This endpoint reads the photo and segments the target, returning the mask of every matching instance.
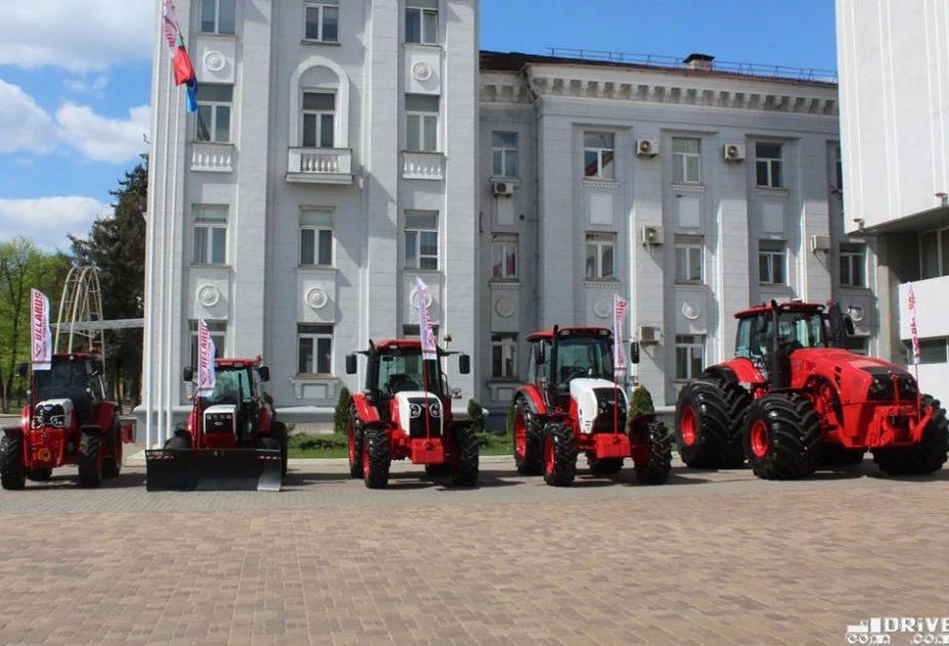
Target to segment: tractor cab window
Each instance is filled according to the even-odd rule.
[[[754,354],[752,351],[752,330],[755,319],[751,318],[744,318],[739,323],[737,335],[735,356],[749,358]]]
[[[531,383],[549,382],[550,378],[551,355],[550,348],[550,343],[545,341],[536,341],[531,344],[528,374],[528,378]],[[541,362],[541,352],[543,360]]]
[[[607,337],[601,336],[596,337],[584,336],[567,336],[558,339],[557,373],[557,388],[569,388],[569,383],[572,379],[581,378],[591,378],[612,379],[613,374],[612,343]]]
[[[779,345],[788,351],[798,348],[828,347],[828,338],[824,318],[820,313],[803,311],[786,311],[779,314],[777,331]],[[772,316],[768,313],[759,315],[758,345],[762,355],[767,355],[773,345],[775,331]]]
[[[252,395],[247,377],[244,370],[217,370],[215,376],[215,387],[212,393],[205,398],[208,405],[225,404],[236,404],[250,399]]]
[[[54,361],[50,370],[34,371],[34,380],[39,402],[48,399],[70,399],[78,406],[88,395],[87,388],[91,387],[90,380],[91,372],[87,370],[88,362],[68,360]]]
[[[420,354],[393,354],[382,356],[379,369],[377,388],[388,395],[394,395],[399,392],[408,391],[422,391],[427,387],[428,392],[442,393],[442,379],[437,363],[433,361],[423,361]],[[423,377],[423,367],[426,372]]]

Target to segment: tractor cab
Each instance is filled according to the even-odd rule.
[[[568,410],[571,396],[571,383],[577,379],[612,380],[614,372],[613,361],[613,342],[611,332],[604,328],[556,328],[536,333],[529,336],[531,362],[529,368],[529,380],[543,391],[554,405]]]
[[[33,414],[42,418],[45,411],[59,411],[52,403],[58,403],[60,408],[67,406],[75,411],[79,424],[94,423],[96,405],[105,399],[105,390],[102,378],[102,361],[98,355],[81,353],[53,355],[50,369],[34,371],[32,378],[32,401],[35,402]],[[46,425],[43,419],[34,419],[34,425]]]

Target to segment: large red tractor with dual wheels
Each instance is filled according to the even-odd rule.
[[[612,332],[604,327],[555,327],[550,330],[533,333],[527,337],[530,344],[530,383],[521,386],[515,393],[512,431],[516,466],[519,473],[526,475],[543,474],[546,484],[553,486],[570,486],[576,477],[578,455],[583,452],[593,475],[612,475],[620,472],[626,458],[632,458],[637,481],[647,484],[662,484],[667,480],[671,467],[671,438],[665,426],[652,414],[642,414],[628,420],[628,403],[624,387],[614,381],[613,342]],[[635,361],[639,349],[634,345],[631,349]]]
[[[207,394],[191,396],[192,406],[186,425],[177,428],[161,449],[146,450],[146,487],[148,491],[231,490],[279,491],[287,471],[287,428],[277,419],[270,397],[263,391],[263,384],[269,380],[269,369],[259,356],[253,359],[215,358],[215,383],[213,391]],[[194,389],[192,368],[183,368],[182,379]]]
[[[734,359],[709,368],[681,389],[676,406],[676,438],[681,458],[689,466],[697,468],[737,467],[746,459],[756,475],[766,479],[791,479],[807,477],[822,465],[842,465],[862,462],[865,452],[870,451],[881,470],[890,474],[928,474],[940,469],[949,455],[949,430],[945,411],[934,398],[920,393],[913,375],[891,363],[847,351],[847,338],[854,326],[836,304],[828,309],[823,305],[795,301],[780,303],[772,302],[735,314],[739,321]]]
[[[362,478],[368,488],[385,488],[388,484],[391,461],[405,459],[424,466],[427,474],[434,477],[450,477],[453,485],[474,487],[478,481],[480,445],[469,420],[458,420],[453,417],[451,403],[456,392],[450,391],[446,376],[440,368],[442,358],[455,353],[437,347],[437,359],[423,359],[420,340],[395,339],[369,343],[369,348],[358,353],[367,357],[365,389],[352,397],[349,430],[349,464],[352,477]],[[470,356],[459,354],[459,370],[462,375],[470,373]],[[347,374],[357,373],[357,354],[349,354],[346,359]]]
[[[117,404],[106,399],[102,377],[103,363],[98,353],[53,354],[49,370],[33,370],[30,379],[29,404],[23,409],[20,426],[4,428],[0,444],[0,483],[5,490],[24,489],[27,480],[45,481],[50,479],[53,469],[66,465],[78,465],[78,485],[85,487],[99,487],[104,479],[118,476],[122,465],[122,431],[119,421]],[[28,364],[20,364],[19,371],[20,377],[27,377]]]

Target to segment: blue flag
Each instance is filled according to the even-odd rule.
[[[186,107],[188,112],[198,112],[197,95],[197,81],[193,76],[187,83]]]

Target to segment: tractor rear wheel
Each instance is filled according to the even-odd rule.
[[[546,426],[544,432],[544,478],[547,485],[554,486],[570,486],[574,481],[576,474],[576,464],[578,453],[577,441],[570,426],[557,423],[551,423]]]
[[[32,481],[37,482],[45,482],[50,480],[52,475],[52,469],[47,468],[45,469],[32,469],[27,472],[27,478]]]
[[[921,405],[921,416],[927,414],[932,408],[932,416],[924,429],[921,442],[916,445],[905,447],[872,450],[874,460],[879,466],[881,470],[891,475],[926,475],[939,470],[946,461],[949,454],[949,424],[946,417],[946,410],[940,407],[940,402],[929,395],[923,395]]]
[[[452,455],[450,463],[450,468],[452,483],[457,486],[472,487],[477,484],[479,472],[479,452],[480,448],[478,438],[474,430],[469,425],[456,425],[452,431],[453,439]]]
[[[121,428],[117,418],[113,418],[113,423],[108,435],[106,436],[105,441],[108,451],[108,455],[103,461],[102,473],[104,478],[114,478],[120,475],[122,463],[122,445]]]
[[[284,423],[274,421],[271,427],[271,437],[276,440],[281,454],[281,474],[285,479],[288,469],[288,434],[287,429]]]
[[[786,480],[803,478],[813,474],[820,462],[822,435],[820,419],[810,400],[800,394],[769,394],[752,403],[745,418],[744,435],[746,455],[755,475],[768,480]]]
[[[518,473],[525,475],[540,475],[543,471],[542,454],[543,432],[525,397],[521,395],[516,399],[512,434],[513,440],[515,462]]]
[[[824,443],[821,450],[821,464],[825,466],[849,466],[861,463],[864,459],[865,451],[862,449],[848,449],[839,444],[833,443]]]
[[[707,469],[740,467],[744,459],[741,442],[741,417],[751,399],[749,394],[737,384],[731,384],[716,378],[703,378],[687,383],[680,392],[676,405],[675,438],[679,453],[684,463],[689,467]]]
[[[80,451],[78,464],[79,478],[79,483],[81,487],[92,488],[98,487],[102,484],[103,472],[102,445],[101,430],[97,427],[83,427],[81,431]]]
[[[640,437],[634,439],[633,457],[636,480],[642,484],[664,484],[667,480],[671,471],[672,449],[672,438],[665,424],[654,419],[643,425],[642,429],[632,433],[641,433]]]
[[[20,434],[9,435],[5,434],[0,440],[0,484],[4,490],[23,490],[26,485],[26,469],[22,462],[23,448],[23,438]]]
[[[592,451],[585,454],[590,473],[596,476],[609,476],[617,474],[622,468],[624,464],[624,458],[608,458],[598,459]]]
[[[363,477],[366,487],[374,489],[379,489],[387,487],[391,460],[390,455],[389,435],[385,427],[377,426],[371,426],[364,429],[364,435],[362,457]]]
[[[359,478],[363,477],[363,467],[362,460],[364,437],[364,430],[361,422],[356,415],[355,410],[351,410],[348,428],[348,453],[350,474],[352,478]]]

